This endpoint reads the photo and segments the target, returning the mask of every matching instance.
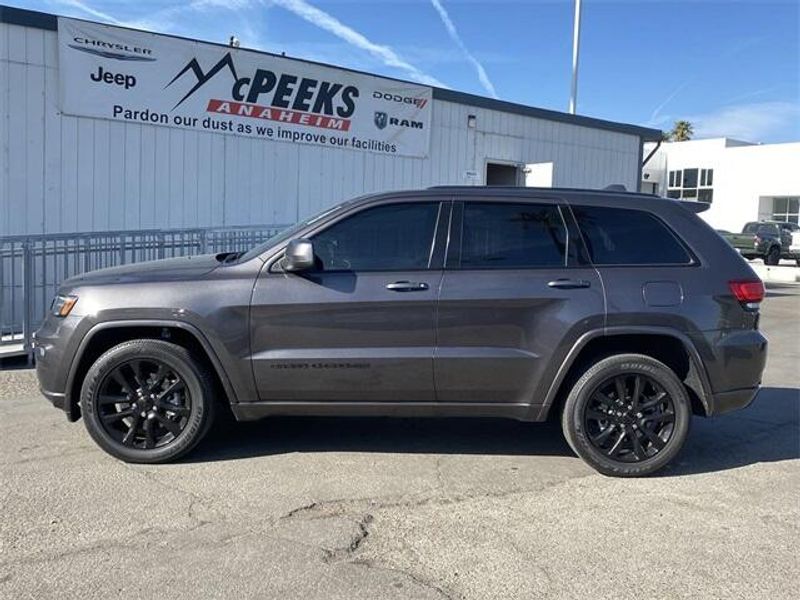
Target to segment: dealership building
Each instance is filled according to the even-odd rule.
[[[131,230],[224,227],[289,224],[342,200],[365,193],[446,184],[480,185],[487,184],[600,188],[617,183],[636,190],[642,179],[643,144],[661,138],[657,130],[536,108],[267,53],[117,27],[7,7],[0,10],[0,236]]]
[[[708,139],[646,145],[646,156],[650,156],[643,170],[642,190],[664,196],[710,203],[709,209],[700,215],[716,229],[740,232],[746,222],[761,220],[791,221],[797,224],[800,220],[800,143],[757,144],[726,138]]]

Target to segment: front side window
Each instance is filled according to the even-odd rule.
[[[500,268],[529,268],[560,267],[565,265],[567,236],[566,228],[557,206],[525,203],[475,203],[469,202],[464,205],[461,253],[461,267],[469,269]]]
[[[320,269],[324,271],[388,271],[428,269],[439,208],[439,202],[420,202],[385,205],[367,209],[343,220],[314,236],[312,240]]]
[[[604,207],[575,206],[573,210],[587,246],[592,262],[597,265],[634,265],[687,264],[691,263],[691,256],[666,225],[650,213],[640,210]]]

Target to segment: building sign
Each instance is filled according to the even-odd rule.
[[[61,110],[66,114],[157,125],[391,155],[427,157],[430,137],[432,96],[431,88],[275,56],[59,17],[58,27]]]

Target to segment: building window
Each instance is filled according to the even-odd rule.
[[[800,197],[777,197],[773,199],[773,212],[772,219],[775,221],[796,223],[800,222]]]
[[[667,197],[679,199],[696,200],[710,203],[713,198],[713,169],[688,168],[688,169],[669,171]]]

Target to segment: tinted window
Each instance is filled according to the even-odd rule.
[[[588,248],[592,261],[598,265],[659,264],[688,264],[691,260],[689,254],[666,226],[654,216],[644,211],[605,207],[572,207]]]
[[[565,262],[566,230],[558,208],[554,206],[529,204],[485,203],[466,203],[464,209],[462,236],[461,268],[518,268],[563,266]]]
[[[697,167],[692,169],[685,169],[683,172],[683,188],[696,188],[698,184],[698,171]]]
[[[779,235],[779,231],[777,226],[772,224],[761,224],[758,228],[758,235],[770,235],[775,236]]]
[[[313,237],[314,249],[323,270],[345,270],[362,271],[427,269],[429,261],[439,207],[439,203],[408,203],[381,206],[365,210],[334,225]]]
[[[755,222],[750,222],[745,225],[742,232],[746,234],[749,233],[756,233],[759,227],[759,223]]]

